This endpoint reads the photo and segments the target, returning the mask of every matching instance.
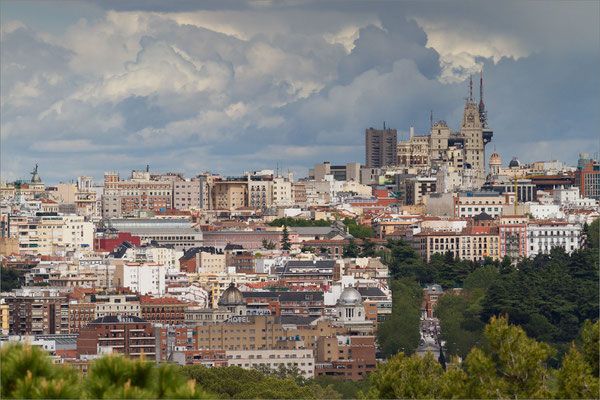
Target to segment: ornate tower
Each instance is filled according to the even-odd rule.
[[[464,144],[465,156],[464,163],[466,170],[470,166],[474,173],[476,185],[480,187],[485,181],[485,154],[482,124],[478,107],[472,96],[472,77],[469,82],[469,96],[466,100],[461,127],[461,135],[464,140]]]

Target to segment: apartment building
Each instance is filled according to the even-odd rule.
[[[113,284],[117,287],[125,287],[129,288],[133,291],[143,295],[144,294],[162,295],[165,293],[166,283],[165,279],[167,270],[165,266],[158,264],[125,263],[116,265]]]
[[[374,336],[339,336],[320,337],[317,353],[317,363],[315,369],[315,376],[331,376],[338,377],[347,381],[356,381],[363,380],[370,373],[375,371],[377,364],[375,353],[375,340]]]
[[[454,217],[465,218],[471,218],[484,212],[495,218],[501,216],[505,206],[514,204],[514,194],[501,194],[491,191],[468,191],[464,192],[458,192],[454,197]]]
[[[102,216],[105,218],[119,218],[125,215],[133,215],[134,210],[159,211],[165,211],[173,208],[172,200],[173,194],[172,182],[152,180],[148,171],[142,172],[133,170],[130,178],[126,180],[120,180],[119,175],[114,172],[105,172],[104,177],[104,191],[102,199]]]
[[[538,254],[549,254],[553,247],[561,247],[569,254],[581,247],[581,226],[577,224],[573,224],[561,221],[536,221],[528,224],[527,229],[527,237],[528,243],[527,256],[534,257]]]
[[[578,162],[577,170],[575,173],[575,185],[580,187],[581,196],[585,198],[600,199],[600,162],[597,160],[591,159],[588,153],[581,153]]]
[[[50,213],[52,215],[46,215],[35,217],[26,218],[20,223],[13,224],[13,231],[15,231],[19,242],[19,253],[24,254],[32,254],[51,255],[60,251],[72,251],[92,248],[94,239],[93,234],[94,230],[94,226],[92,222],[85,221],[83,216],[69,215],[64,216]]]
[[[499,228],[494,226],[469,226],[462,231],[460,239],[460,258],[478,262],[482,261],[486,258],[490,258],[496,260],[500,258],[500,247]]]
[[[77,355],[94,355],[99,353],[100,351],[118,353],[126,355],[133,358],[139,358],[143,355],[147,359],[154,360],[156,351],[156,342],[154,334],[154,329],[150,323],[136,316],[119,316],[107,316],[96,319],[81,329],[77,341]]]
[[[248,350],[226,350],[226,355],[229,366],[238,366],[247,369],[252,369],[258,367],[266,367],[277,370],[281,365],[290,368],[297,368],[303,377],[308,378],[314,377],[315,359],[312,349],[298,348],[287,349],[270,349]]]
[[[181,301],[171,297],[154,298],[149,296],[140,296],[140,315],[142,319],[154,323],[173,325],[183,324],[185,320],[185,314],[188,307],[187,303]]]
[[[454,232],[422,232],[413,235],[413,246],[415,250],[426,262],[430,261],[432,255],[437,253],[442,254],[449,252],[453,253],[455,258],[461,257],[461,251],[460,242],[461,240],[460,233]]]

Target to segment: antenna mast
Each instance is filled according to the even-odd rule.
[[[472,90],[473,84],[472,79],[472,75],[470,75],[469,90],[470,90],[469,101],[471,102],[473,101]]]

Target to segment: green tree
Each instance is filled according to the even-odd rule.
[[[375,243],[370,240],[367,238],[365,239],[364,239],[362,243],[360,256],[363,257],[374,257],[375,255]]]
[[[464,372],[452,365],[445,371],[430,352],[423,356],[414,355],[407,357],[401,352],[384,363],[379,365],[376,371],[370,375],[371,387],[366,398],[379,399],[388,399],[409,398],[413,399],[434,398],[458,398],[464,390],[464,381],[466,380]]]
[[[486,350],[473,349],[465,361],[467,374],[466,395],[470,398],[506,397],[515,398],[547,398],[551,395],[548,386],[548,372],[545,366],[545,362],[552,353],[551,347],[544,343],[539,343],[534,339],[528,338],[522,328],[509,324],[506,317],[492,317],[489,324],[485,328],[485,335],[489,344]]]
[[[381,348],[382,356],[387,357],[395,354],[400,351],[408,354],[414,352],[419,345],[420,335],[420,311],[423,298],[423,291],[419,285],[409,279],[403,279],[399,280],[394,280],[391,285],[393,302],[392,313],[382,324],[378,326],[377,337]]]
[[[163,364],[157,366],[152,362],[144,360],[135,360],[117,355],[109,355],[94,361],[84,381],[85,392],[89,398],[98,399],[106,398],[113,399],[139,398],[143,399],[158,398],[174,398],[178,399],[191,398],[211,398],[192,380],[188,380],[178,366]]]
[[[586,362],[590,365],[592,374],[597,377],[600,375],[599,367],[600,353],[600,324],[598,320],[593,324],[590,320],[586,320],[583,327],[582,334],[582,342],[583,340],[582,350],[583,356]]]
[[[346,217],[343,222],[347,229],[347,232],[355,238],[361,239],[370,238],[374,238],[375,234],[371,227],[360,225],[354,219]]]
[[[23,398],[27,399],[40,398],[44,399],[55,398],[81,398],[81,387],[77,373],[73,368],[53,365],[45,352],[38,347],[19,343],[10,343],[2,347],[1,354],[1,384],[0,393],[2,398]]]
[[[600,219],[596,218],[588,227],[584,226],[584,229],[587,236],[587,247],[594,249],[598,249],[600,246]]]
[[[560,369],[557,375],[557,383],[558,387],[556,397],[560,399],[585,399],[598,398],[600,389],[598,375],[592,374],[592,366],[586,361],[584,357],[576,348],[574,343],[570,350],[565,356]]]
[[[289,232],[286,224],[283,228],[283,233],[281,241],[281,249],[284,250],[290,250],[291,248],[291,243],[289,237]]]
[[[348,258],[355,258],[359,256],[360,249],[359,248],[354,239],[350,239],[348,245],[344,246],[343,249],[343,257]]]
[[[16,289],[21,287],[20,278],[19,274],[16,269],[2,266],[0,273],[0,291],[5,292],[11,291],[12,289]]]
[[[473,346],[482,346],[484,342],[484,334],[483,330],[485,325],[480,318],[480,298],[475,298],[464,294],[456,295],[448,293],[439,299],[435,311],[436,316],[439,318],[441,331],[441,338],[445,341],[447,353],[451,355],[458,355],[464,359],[468,354]]]
[[[246,370],[236,366],[232,367],[212,368],[197,366],[185,366],[184,371],[189,377],[196,380],[197,384],[221,398],[250,399],[282,399],[305,398],[315,398],[315,394],[310,387],[298,385],[296,381],[290,377],[284,379],[280,379],[266,374],[261,371],[255,370]]]
[[[353,399],[362,398],[361,393],[368,393],[370,385],[370,379],[364,379],[361,381],[347,381],[339,377],[321,375],[309,380],[308,384],[315,392],[318,398],[334,398]],[[335,397],[319,396],[319,390],[314,389],[315,386],[319,386],[323,389],[331,388],[342,397]]]

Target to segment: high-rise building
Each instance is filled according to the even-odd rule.
[[[382,130],[371,128],[366,129],[365,135],[366,153],[366,165],[370,168],[379,168],[387,166],[395,165],[397,161],[397,131],[394,129],[386,128],[384,123],[384,129]]]
[[[577,170],[575,173],[575,185],[580,187],[581,196],[585,198],[600,199],[600,162],[597,160],[591,159],[589,153],[581,153],[578,162]]]

